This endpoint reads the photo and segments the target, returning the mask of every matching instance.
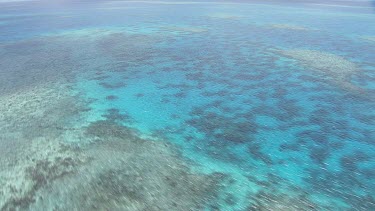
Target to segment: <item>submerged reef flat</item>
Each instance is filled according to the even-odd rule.
[[[48,82],[66,82],[72,79],[74,73],[78,68],[80,64],[73,60],[72,53],[73,46],[78,45],[72,40],[68,40],[63,38],[46,36],[42,38],[34,38],[17,42],[7,43],[0,45],[1,58],[0,67],[0,89],[2,94],[30,89],[41,84]]]
[[[1,147],[0,172],[0,209],[4,210],[21,209],[25,209],[36,200],[35,195],[40,188],[54,180],[72,172],[76,164],[83,162],[84,158],[76,156],[75,151],[67,151],[67,149],[61,142],[61,137],[70,126],[68,118],[70,118],[82,111],[79,103],[70,95],[66,85],[57,83],[58,84],[48,83],[36,86],[27,90],[0,95],[0,129],[1,133],[0,138]]]
[[[241,18],[241,16],[231,14],[221,13],[216,13],[214,14],[210,14],[206,16],[213,19],[222,19],[233,20],[237,20]]]
[[[208,30],[202,27],[184,26],[164,26],[166,27],[161,27],[162,32],[163,31],[172,32],[187,33],[191,34],[196,33],[200,33],[207,32]]]
[[[27,90],[19,91],[1,95],[0,98],[0,129],[3,135],[10,134],[17,134],[25,138],[43,136],[47,133],[58,135],[69,125],[69,118],[75,117],[79,118],[78,114],[87,110],[87,108],[73,97],[67,84],[55,83],[47,83],[32,87]]]
[[[188,162],[183,159],[178,149],[169,144],[140,138],[136,130],[121,125],[128,117],[114,109],[99,120],[88,121],[86,117],[91,115],[88,99],[75,88],[76,73],[84,74],[93,73],[107,60],[97,60],[105,55],[121,61],[138,62],[148,58],[152,58],[150,54],[145,55],[134,42],[142,43],[142,47],[152,46],[155,40],[143,35],[130,35],[108,32],[88,39],[84,33],[46,37],[39,39],[10,43],[31,52],[28,46],[35,47],[35,58],[23,51],[2,46],[3,60],[0,71],[2,82],[0,86],[2,92],[0,96],[0,142],[1,146],[0,151],[0,210],[172,210],[200,210],[214,198],[220,182],[221,174],[202,174],[191,171]],[[110,99],[115,100],[114,94]],[[148,53],[153,54],[153,49]]]
[[[86,127],[73,127],[66,122],[60,120],[75,119],[85,111],[79,104],[79,99],[73,99],[63,95],[61,90],[49,87],[30,90],[30,93],[19,93],[1,97],[7,104],[2,104],[1,111],[1,132],[0,141],[2,145],[0,164],[0,209],[5,210],[20,209],[43,210],[67,210],[71,209],[90,210],[94,209],[107,210],[119,209],[132,210],[199,210],[215,195],[221,175],[205,175],[191,172],[180,156],[176,148],[169,144],[139,138],[136,131],[118,124],[115,120],[111,119],[94,122]],[[64,139],[68,136],[79,140],[68,140],[72,142],[89,143],[79,147],[73,144],[68,144]],[[73,104],[62,103],[59,99]],[[59,103],[63,107],[55,107]]]
[[[375,43],[375,36],[364,36],[361,38],[367,41]]]
[[[359,69],[356,64],[352,62],[341,56],[330,53],[315,50],[294,49],[290,50],[283,50],[279,51],[282,55],[296,60],[303,65],[307,67],[317,71],[325,76],[331,77],[328,80],[333,82],[341,87],[350,91],[358,92],[359,93],[364,92],[361,88],[351,83],[351,76],[358,73]]]
[[[215,194],[215,187],[218,177],[216,176],[194,174],[189,170],[171,145],[160,142],[156,142],[140,139],[133,130],[110,121],[100,121],[90,124],[86,129],[85,136],[98,140],[83,152],[92,159],[90,164],[82,167],[77,177],[71,177],[56,184],[56,188],[45,189],[53,195],[61,193],[58,186],[64,185],[67,192],[65,209],[73,209],[77,206],[84,210],[96,209],[103,210],[111,210],[115,209],[128,210],[199,210]],[[45,202],[41,202],[35,206],[45,206]]]
[[[155,45],[164,41],[169,38],[168,33],[162,33],[162,36],[154,34],[153,35],[141,34],[130,34],[123,32],[113,32],[96,38],[94,43],[96,51],[101,54],[112,59],[111,64],[112,68],[117,65],[118,72],[126,71],[127,67],[140,63],[151,60],[151,58],[157,58],[159,51],[155,50]],[[108,65],[106,65],[106,69],[108,69]],[[147,49],[147,52],[144,50]]]
[[[26,143],[21,141],[14,137],[12,144],[13,148],[12,153],[8,156],[2,158],[0,176],[0,209],[3,210],[26,209],[37,200],[44,198],[36,194],[44,187],[50,184],[54,181],[74,172],[78,164],[85,162],[85,158],[76,153],[74,150],[70,150],[62,144],[56,139],[49,137],[43,137],[32,139],[28,139]]]
[[[253,211],[268,211],[272,210],[283,211],[309,211],[320,210],[316,205],[306,198],[302,196],[294,197],[289,196],[284,194],[277,194],[277,190],[273,193],[269,193],[261,191],[255,195],[250,197],[254,202],[248,208],[248,210]]]
[[[310,8],[259,4],[193,3],[166,4],[162,3],[85,1],[71,4],[58,5],[54,4],[30,4],[29,11],[18,6],[2,13],[12,22],[1,27],[0,44],[0,160],[0,210],[225,210],[375,210],[374,156],[373,103],[348,91],[366,90],[366,97],[373,92],[374,71],[372,42],[363,40],[362,35],[373,36],[372,21],[369,15],[339,19],[326,8],[324,13]],[[27,18],[20,19],[11,14],[30,12]],[[101,10],[109,6],[118,10]],[[49,16],[39,16],[46,11]]]
[[[302,26],[295,25],[285,24],[270,24],[272,25],[268,25],[268,27],[278,29],[294,30],[301,31],[307,31],[312,30],[312,29]]]
[[[282,54],[297,60],[308,66],[328,74],[337,77],[341,80],[347,79],[351,75],[357,71],[358,71],[356,64],[348,60],[343,57],[333,54],[314,50],[293,49],[291,50],[287,50],[281,51]]]
[[[37,154],[27,146],[24,150],[30,152],[19,158],[23,165],[11,168],[12,175],[21,175],[16,179],[8,180],[4,179],[3,191],[7,197],[1,204],[3,209],[10,209],[27,208],[33,210],[119,210],[200,210],[215,196],[221,174],[205,175],[191,172],[172,145],[160,142],[156,142],[139,138],[133,130],[111,121],[103,120],[91,123],[88,127],[82,129],[84,135],[80,138],[93,140],[91,144],[78,148],[68,145],[62,145],[53,140],[47,144],[43,141],[35,142]],[[20,184],[14,188],[14,184]]]

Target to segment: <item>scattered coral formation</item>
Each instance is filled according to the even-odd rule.
[[[120,125],[116,121],[123,121],[124,116],[113,110],[109,110],[108,120],[96,122],[84,129],[75,129],[73,132],[59,124],[59,118],[76,117],[81,112],[75,104],[65,107],[63,103],[57,100],[73,100],[69,96],[61,96],[61,90],[48,88],[37,89],[1,97],[6,103],[1,106],[2,115],[0,120],[9,122],[1,130],[15,133],[2,134],[1,138],[2,146],[2,153],[0,179],[0,208],[5,209],[78,209],[89,210],[94,208],[101,209],[125,209],[130,210],[151,209],[171,209],[176,210],[199,209],[214,195],[214,191],[218,181],[215,176],[192,174],[172,146],[167,144],[140,139],[135,131]],[[88,139],[87,143],[94,143],[79,149],[62,143],[65,132],[72,133],[78,133],[79,139]],[[47,197],[57,197],[53,194],[63,194],[65,203],[61,204]],[[35,127],[29,129],[39,131],[38,135],[30,134],[23,134],[27,127]],[[10,120],[14,122],[16,128],[10,128]]]
[[[322,193],[334,200],[341,200],[351,207],[372,210],[375,204],[370,190],[366,188],[374,176],[367,153],[362,152],[339,155],[347,146],[346,140],[372,145],[371,114],[363,114],[359,106],[363,103],[356,98],[357,106],[350,105],[353,101],[326,84],[326,80],[349,90],[358,90],[350,78],[358,73],[358,65],[341,56],[312,50],[290,50],[270,52],[267,45],[269,29],[255,27],[251,30],[235,20],[240,17],[224,14],[216,14],[215,25],[209,26],[213,33],[206,33],[206,27],[172,27],[145,33],[101,29],[72,31],[61,35],[1,44],[0,51],[4,61],[0,65],[0,140],[1,144],[0,175],[0,209],[67,210],[203,210],[207,204],[213,210],[235,210],[242,200],[250,199],[244,203],[251,210],[315,210],[319,206],[310,197],[312,192],[290,195],[284,185],[300,181],[304,189],[312,187],[315,193]],[[146,109],[158,114],[156,128],[154,135],[162,138],[158,141],[142,139],[141,132],[129,127],[137,123],[121,104],[126,96],[132,100],[131,106],[156,103]],[[77,78],[89,79],[89,89],[98,89],[89,106],[84,94],[74,92]],[[308,28],[277,23],[270,28],[304,31]],[[177,146],[166,143],[170,139],[186,148],[191,162],[185,161]],[[302,72],[299,65],[281,60],[280,55],[297,61],[312,72]],[[203,174],[188,168],[199,162],[207,171]],[[306,35],[307,40],[317,42],[323,38],[308,37],[310,33],[294,33]],[[337,165],[341,171],[330,171],[326,163]],[[213,173],[212,169],[238,176],[234,179],[222,173]],[[247,183],[237,179],[242,177],[256,178]],[[165,125],[164,111],[172,121]],[[221,185],[224,177],[229,178],[224,189]],[[348,58],[353,55],[355,50],[348,52]],[[361,122],[359,128],[354,124],[357,120]],[[224,200],[223,204],[218,203],[218,198]],[[176,31],[181,33],[166,33],[166,31]],[[278,177],[270,172],[281,173]],[[341,117],[352,116],[349,120]],[[284,30],[273,30],[278,33]]]
[[[47,43],[40,55],[36,53],[37,59],[29,61],[21,52],[11,52],[5,48],[14,60],[4,57],[1,73],[4,81],[0,86],[3,91],[0,96],[0,140],[1,144],[0,175],[0,209],[9,210],[27,209],[40,210],[64,210],[71,209],[90,210],[94,209],[157,210],[200,210],[215,196],[221,176],[195,173],[190,170],[176,148],[169,144],[141,139],[135,130],[121,124],[134,122],[126,113],[122,113],[115,109],[110,109],[102,116],[107,120],[99,120],[85,127],[87,112],[91,110],[87,105],[87,100],[72,90],[76,69],[84,60],[81,55],[67,53],[64,58],[48,56],[47,52],[57,52],[76,44],[77,39],[70,40],[68,35],[65,40],[61,38],[46,38]],[[116,50],[102,47],[103,51],[110,50],[110,56],[117,57]],[[27,42],[23,43],[13,43],[27,48],[35,44]],[[128,59],[140,59],[137,54]],[[115,96],[109,96],[106,100],[114,100]],[[15,84],[7,83],[14,77]],[[53,46],[48,43],[51,39],[55,41]],[[102,45],[94,42],[94,48]],[[7,71],[15,67],[13,72]],[[53,57],[57,61],[50,61]]]

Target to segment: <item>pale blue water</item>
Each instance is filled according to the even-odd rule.
[[[2,100],[8,106],[1,111],[10,111],[14,116],[1,115],[0,141],[15,146],[19,142],[28,144],[32,139],[29,130],[38,131],[36,136],[46,141],[55,139],[85,154],[97,140],[86,138],[87,132],[74,132],[101,120],[136,130],[138,136],[152,142],[171,143],[176,149],[178,159],[182,159],[191,175],[222,175],[210,189],[216,189],[207,199],[197,202],[199,207],[166,207],[176,210],[375,210],[375,16],[372,2],[324,2],[295,3],[275,2],[125,2],[121,1],[75,2],[60,1],[55,3],[39,2],[0,3],[0,64]],[[58,190],[82,175],[86,164],[73,164],[66,175],[47,166],[42,180],[31,176],[32,186],[16,184],[28,182],[28,176],[22,177],[26,182],[11,181],[5,177],[35,166],[14,161],[7,164],[10,170],[2,170],[2,183],[16,187],[17,191],[2,190],[0,205],[4,210],[20,209],[24,210],[58,209],[65,210],[79,191],[87,191],[89,200],[99,204],[90,208],[102,210],[142,210],[161,210],[165,209],[145,199],[122,201],[121,197],[128,198],[126,191],[119,191],[116,195],[100,192],[93,194],[106,195],[103,203],[90,195],[91,182],[79,190]],[[20,104],[17,98],[26,99],[22,94],[48,83],[52,87],[50,93],[64,92],[64,83],[77,104],[84,102],[85,109],[77,110],[69,104],[58,107],[48,107],[65,96],[50,99],[44,96],[34,104]],[[174,193],[174,188],[160,186],[173,194],[155,200],[173,201],[185,197]],[[98,158],[98,166],[112,165],[110,158]],[[90,209],[79,202],[69,208],[79,210]],[[37,124],[51,121],[40,129],[31,129]],[[117,205],[102,205],[115,198]],[[120,183],[132,183],[131,179],[121,178]],[[202,194],[193,187],[190,195]],[[111,149],[104,149],[99,154],[111,153]],[[33,99],[38,99],[38,92],[32,91]],[[75,112],[64,111],[71,106]],[[20,112],[23,108],[28,109],[27,114]],[[55,128],[62,128],[63,132],[56,132]],[[127,147],[131,154],[137,151]],[[108,133],[117,134],[117,129]],[[60,201],[60,197],[69,199]]]

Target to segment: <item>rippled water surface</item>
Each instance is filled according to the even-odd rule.
[[[310,1],[303,3],[282,1],[224,2],[143,1],[139,2],[108,1],[77,2],[73,1],[0,2],[0,210],[256,210],[375,210],[375,10],[370,1]]]

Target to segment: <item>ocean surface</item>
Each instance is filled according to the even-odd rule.
[[[375,211],[375,5],[373,1],[259,1],[0,1],[0,210],[172,210],[277,211],[330,210],[337,211]]]

